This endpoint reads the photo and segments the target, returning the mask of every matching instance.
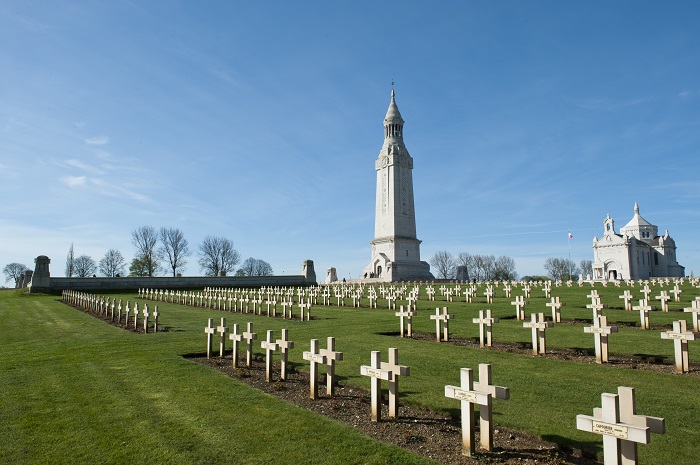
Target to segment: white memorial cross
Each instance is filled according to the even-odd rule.
[[[545,298],[549,299],[551,296],[551,281],[546,281],[542,290],[545,294]]]
[[[412,337],[412,317],[415,316],[415,312],[411,311],[410,308],[404,312],[404,307],[400,305],[400,311],[396,312],[394,315],[400,317],[400,337]],[[408,319],[407,320],[407,334],[406,334],[404,322],[404,318]]]
[[[593,416],[577,415],[576,419],[577,429],[603,435],[604,465],[636,464],[636,448],[629,443],[638,443],[649,444],[651,427],[646,425],[653,424],[655,429],[658,428],[658,420],[651,417],[645,417],[631,413],[628,405],[621,409],[620,398],[617,394],[603,393],[601,397],[601,408],[595,408]],[[621,417],[621,410],[625,412],[628,421],[623,421]]]
[[[467,287],[464,294],[466,303],[472,303],[476,292],[474,288],[472,287]]]
[[[641,329],[650,329],[649,318],[649,311],[653,310],[653,307],[648,304],[646,299],[639,299],[639,306],[634,306],[633,310],[640,312],[640,322]]]
[[[634,297],[631,293],[630,290],[625,290],[624,294],[619,296],[619,298],[624,299],[624,308],[627,312],[632,310],[632,306],[631,302]]]
[[[279,349],[278,344],[273,341],[273,330],[267,330],[267,339],[261,342],[261,348],[266,350],[266,382],[270,383],[272,376],[272,362],[273,352]]]
[[[533,355],[546,354],[546,343],[545,332],[546,328],[552,327],[554,323],[544,320],[544,314],[542,313],[537,314],[533,313],[531,316],[531,321],[522,323],[524,328],[531,328],[532,334]]]
[[[360,367],[361,375],[371,377],[371,383],[370,395],[371,399],[371,421],[376,422],[380,421],[381,417],[381,380],[388,380],[392,377],[392,373],[389,371],[381,368],[381,355],[379,351],[371,351],[371,361],[370,366],[363,365]]]
[[[436,321],[436,336],[437,342],[449,340],[449,320],[453,318],[453,315],[448,314],[448,308],[444,306],[441,314],[439,307],[436,310],[435,315],[431,315],[430,318]],[[441,330],[442,329],[443,336],[441,340]]]
[[[318,396],[318,364],[322,364],[326,363],[326,357],[319,353],[318,339],[312,339],[310,342],[310,351],[304,351],[302,355],[304,360],[310,361],[310,399],[316,400]]]
[[[676,302],[680,302],[680,293],[682,293],[682,291],[679,287],[678,283],[677,282],[674,286],[674,288],[670,291],[673,295],[674,293],[674,301]]]
[[[247,329],[242,335],[246,341],[247,345],[246,356],[246,366],[251,368],[252,364],[253,346],[253,341],[257,339],[257,333],[253,333],[253,323],[248,321],[247,325]]]
[[[220,336],[220,358],[224,357],[225,348],[226,334],[228,332],[228,328],[226,326],[226,318],[221,318],[220,325],[216,329]]]
[[[300,302],[298,305],[300,309],[300,320],[303,321],[310,321],[311,317],[310,312],[311,307],[311,303],[307,300],[304,304],[304,302]]]
[[[159,311],[158,310],[158,306],[156,305],[154,309],[153,315],[154,319],[154,332],[158,332],[158,319],[160,315]]]
[[[640,415],[636,414],[636,405],[635,392],[634,388],[619,386],[618,388],[619,418],[620,422],[642,427],[648,427],[651,433],[660,434],[665,434],[665,419],[663,418]],[[637,465],[637,442],[621,441],[619,449],[620,451],[620,465]],[[593,416],[596,418],[602,418],[602,408],[593,408]]]
[[[388,362],[380,362],[380,369],[389,371],[391,374],[389,378],[389,417],[394,418],[398,418],[399,398],[399,376],[410,376],[410,367],[403,365],[399,365],[398,360],[398,348],[388,348]]]
[[[288,350],[294,348],[294,342],[288,340],[288,329],[282,329],[281,332],[282,334],[281,339],[276,340],[276,342],[279,346],[279,348],[281,355],[281,360],[280,364],[281,368],[280,372],[281,372],[280,376],[282,380],[287,380],[287,374]]]
[[[206,326],[204,330],[207,336],[207,359],[211,358],[212,346],[212,339],[217,329],[214,326],[213,319],[209,318],[207,328]]]
[[[512,289],[510,285],[506,284],[505,284],[503,289],[507,298],[511,298],[511,291]]]
[[[148,307],[145,303],[144,308],[142,313],[143,315],[143,323],[144,333],[148,333],[148,320],[149,316]]]
[[[661,309],[664,313],[669,311],[668,302],[671,298],[668,294],[668,291],[661,291],[660,295],[656,297],[656,300],[659,300],[661,303]]]
[[[479,364],[479,382],[474,381],[474,390],[480,392],[490,394],[492,399],[509,400],[509,388],[500,386],[492,385],[491,368],[491,364]],[[480,443],[483,448],[489,451],[493,450],[493,445],[494,427],[492,419],[492,409],[482,405],[480,408]]]
[[[490,372],[490,364],[479,364],[479,371],[481,382],[476,384],[473,380],[473,373],[471,369],[467,368],[460,369],[460,386],[445,385],[445,397],[461,400],[462,453],[466,456],[470,456],[476,451],[475,436],[475,416],[473,404],[480,405],[480,432],[481,446],[487,450],[493,450],[492,398],[509,399],[509,389],[491,385]]]
[[[239,342],[241,342],[243,338],[242,334],[239,331],[239,324],[234,324],[232,329],[229,335],[229,338],[232,342],[232,362],[233,368],[238,368],[238,354]]]
[[[428,300],[433,301],[435,300],[435,289],[431,286],[426,288],[426,293],[428,296]]]
[[[490,285],[488,285],[486,291],[485,290],[484,294],[486,297],[486,303],[489,304],[493,303],[494,293],[493,287]]]
[[[444,296],[446,297],[446,301],[449,302],[453,302],[453,297],[454,293],[453,289],[449,288],[446,288],[444,292]]]
[[[127,301],[125,309],[125,326],[128,326],[130,309],[130,301]],[[121,322],[120,323],[121,325]]]
[[[139,311],[138,306],[138,302],[136,302],[134,306],[133,315],[134,313],[133,327],[135,331],[137,329],[138,317]]]
[[[674,341],[674,352],[676,369],[678,373],[685,373],[689,371],[688,341],[695,339],[696,335],[700,336],[698,333],[687,331],[685,320],[673,321],[673,330],[662,332],[660,337],[663,339],[670,339]]]
[[[522,321],[525,320],[525,316],[524,307],[527,303],[524,296],[516,296],[515,301],[511,302],[511,305],[514,305],[516,309],[516,320]]]
[[[562,306],[565,306],[565,303],[560,302],[560,297],[551,297],[550,303],[546,303],[544,306],[551,307],[552,311],[552,321],[556,323],[561,323],[561,315],[560,311]]]
[[[343,352],[339,352],[335,350],[335,337],[327,337],[327,349],[320,349],[319,354],[325,357],[326,361],[325,362],[327,366],[326,381],[326,393],[330,398],[334,393],[334,389],[337,384],[337,379],[335,375],[335,362],[343,360]]]
[[[700,301],[694,300],[691,304],[691,308],[684,308],[683,311],[686,312],[691,313],[693,325],[693,332],[700,332],[700,323],[699,319],[700,309]]]
[[[584,332],[594,334],[594,342],[596,358],[596,362],[600,364],[608,362],[608,335],[612,333],[617,333],[619,329],[615,326],[607,326],[607,317],[601,316],[593,319],[593,326],[589,327],[584,327]]]
[[[472,323],[479,324],[480,332],[480,346],[482,347],[486,346],[491,347],[492,345],[492,325],[499,322],[499,318],[492,318],[490,309],[484,310],[479,310],[479,318],[473,318]]]
[[[286,319],[287,319],[287,310],[288,306],[292,306],[294,304],[288,302],[284,300],[283,299],[281,303],[282,307],[283,318]],[[289,313],[290,313],[291,316],[291,310]]]

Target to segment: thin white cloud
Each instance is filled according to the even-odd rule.
[[[76,187],[85,185],[87,181],[87,177],[85,176],[65,176],[60,179],[63,183],[69,187]]]
[[[686,99],[694,97],[700,95],[700,91],[697,90],[695,91],[684,90],[678,93],[678,97],[683,98],[681,99]]]
[[[77,128],[81,129],[86,127],[86,123],[81,121],[79,122],[75,122],[74,124]]]
[[[104,170],[84,163],[79,160],[75,159],[68,159],[70,160],[65,160],[62,164],[70,167],[79,169],[89,173],[98,175],[105,174]]]
[[[87,138],[84,141],[86,145],[104,145],[108,144],[110,140],[109,137],[105,136],[95,136],[97,137]]]

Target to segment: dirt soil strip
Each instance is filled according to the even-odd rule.
[[[487,463],[511,465],[529,463],[556,465],[588,465],[599,464],[591,454],[580,450],[568,448],[508,428],[496,427],[494,438],[494,451],[483,451],[471,458],[462,455],[460,420],[444,413],[440,413],[412,405],[400,405],[399,419],[388,419],[388,405],[382,405],[382,421],[374,424],[370,418],[371,410],[369,392],[363,389],[341,385],[336,388],[334,397],[325,397],[325,376],[319,378],[319,398],[315,401],[309,398],[309,374],[305,372],[290,373],[287,380],[279,382],[279,365],[275,367],[273,376],[277,381],[266,383],[264,360],[256,355],[251,368],[233,368],[231,357],[207,359],[203,353],[185,356],[190,360],[216,369],[255,388],[317,413],[347,424],[375,439],[395,445],[443,464],[480,464]]]

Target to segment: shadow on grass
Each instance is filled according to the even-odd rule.
[[[573,460],[573,463],[577,463],[574,457],[580,456],[581,460],[581,463],[590,463],[590,460],[596,460],[598,454],[602,454],[602,440],[582,441],[574,441],[568,438],[558,435],[543,435],[542,439],[558,444],[560,449],[569,455],[569,460]]]
[[[670,357],[656,354],[649,354],[635,353],[634,356],[639,357],[642,361],[650,363],[659,364],[671,364]]]
[[[594,348],[582,347],[571,347],[570,350],[575,351],[573,352],[577,355],[594,356],[595,354],[595,350]]]

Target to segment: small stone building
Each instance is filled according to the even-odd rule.
[[[608,214],[604,221],[604,234],[600,239],[593,237],[593,278],[599,280],[632,279],[648,279],[654,277],[682,277],[685,273],[685,268],[678,264],[676,257],[676,245],[667,230],[663,236],[658,236],[658,227],[650,223],[639,215],[639,206],[635,202],[633,218],[617,234],[615,230],[614,221]]]

